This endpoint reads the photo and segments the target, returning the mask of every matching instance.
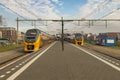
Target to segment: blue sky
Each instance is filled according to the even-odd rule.
[[[105,17],[103,18],[118,18],[120,17],[119,13],[120,14],[119,10],[116,9],[120,7],[120,0],[0,0],[0,4],[4,4],[3,5],[7,7],[7,8],[4,8],[2,5],[0,5],[0,15],[2,15],[4,19],[5,18],[7,25],[7,26],[16,27],[16,21],[15,21],[17,17],[22,18],[15,14],[16,13],[24,17],[24,18],[31,19],[40,19],[38,18],[47,19],[59,19],[63,16],[65,19],[68,18],[72,19],[73,18],[81,19],[82,18],[87,18],[94,19],[99,18],[99,19],[105,16]],[[46,30],[48,30],[52,32],[56,30],[61,28],[61,25],[57,23],[48,23],[49,26],[46,27],[45,25],[38,26]],[[103,27],[98,30],[99,29],[85,27],[83,30],[89,32],[100,32],[105,30],[103,26]],[[28,28],[32,28],[31,26],[31,22],[27,23],[29,22],[25,23],[21,22],[20,25],[20,30],[24,30],[28,29]],[[66,24],[67,27],[68,25],[71,30],[75,29],[76,26],[77,22],[72,23]],[[111,22],[111,26],[119,26],[112,23]],[[113,29],[108,30],[107,28],[106,31],[112,31]],[[108,14],[112,12],[114,13],[109,15],[106,14]],[[117,30],[113,30],[115,31],[119,30],[120,29],[116,28]],[[83,27],[85,26],[79,26],[79,28]],[[11,11],[7,9],[8,8],[10,9],[13,11]],[[79,29],[77,28],[76,28],[77,31]],[[15,13],[11,12],[14,11]],[[84,22],[83,25],[85,24]],[[103,25],[105,24],[101,24]],[[25,25],[26,27],[24,27]],[[44,25],[44,22],[43,23]],[[48,28],[50,29],[47,29]]]
[[[61,0],[62,3],[63,1],[63,5],[58,7],[56,7],[59,11],[61,15],[68,15],[75,16],[78,12],[80,7],[84,5],[87,1],[88,0],[68,0],[70,1],[66,0]]]
[[[78,12],[80,7],[87,3],[87,0],[54,0],[50,2],[52,3],[50,4],[54,5],[54,9],[60,12],[57,14],[61,16],[66,15],[75,16]],[[3,13],[7,14],[12,11],[7,10],[6,12],[4,9],[5,8],[0,8],[0,12],[3,16],[5,14]],[[35,1],[31,4],[33,5],[39,2],[39,0],[32,0]],[[59,1],[59,3],[56,3],[56,1]],[[11,14],[9,15],[13,15],[15,14]],[[45,3],[44,2],[44,4],[45,4]],[[1,7],[1,6],[0,5],[0,7]],[[41,11],[42,13],[42,10]],[[15,16],[14,15],[14,17],[15,17]]]
[[[7,10],[6,8],[2,7],[0,7],[0,14],[1,16],[2,14],[3,22],[6,22],[2,24],[7,25],[14,26],[15,24],[15,20],[17,16],[17,15],[12,12]]]
[[[59,12],[55,13],[53,12],[53,15],[49,17],[49,18],[53,18],[51,17],[53,16],[54,16],[54,14],[57,16],[58,17],[65,16],[69,16],[73,17],[76,16],[77,12],[78,13],[80,7],[84,5],[85,3],[86,5],[87,0],[68,0],[70,1],[66,0],[51,0],[51,3],[47,3],[49,2],[43,0],[44,1],[39,4],[38,4],[41,0],[32,0],[34,1],[31,0],[31,1],[30,5],[33,6],[37,8],[36,4],[37,5],[43,5],[47,10],[46,6],[51,7],[51,5],[53,10],[51,10],[51,11],[55,11],[55,10]],[[11,6],[5,5],[7,7],[11,9],[11,10],[8,9],[2,6],[0,6],[0,15],[1,15],[8,21],[7,24],[11,26],[15,26],[16,24],[15,23],[15,19],[18,17],[20,17],[14,13],[16,13],[22,16],[25,16],[18,13],[21,11],[17,11],[11,8]],[[45,13],[43,12],[47,12],[43,10],[45,9],[40,9],[39,8],[38,13],[39,11]],[[12,1],[10,5],[14,4],[12,3]],[[3,3],[1,2],[3,4],[4,4],[4,0]],[[15,12],[10,11],[12,10]],[[27,4],[28,3],[24,4],[27,5]],[[14,7],[16,7],[15,5]],[[27,14],[26,12],[25,14]],[[7,4],[7,1],[6,2]]]
[[[116,6],[119,7],[120,4],[116,4],[118,0],[112,0],[113,2],[114,3],[107,5],[109,4],[105,4],[111,2],[111,0],[9,0],[11,1],[5,0],[0,0],[0,3],[6,6],[6,7],[11,9],[16,13],[26,18],[37,18],[34,16],[39,16],[39,18],[54,18],[52,17],[57,18],[63,16],[73,17],[75,16],[79,18],[83,18],[83,17],[88,15],[93,11],[95,14],[89,16],[88,17],[96,18],[94,16],[98,17],[99,13],[98,15],[99,11],[97,14],[97,16],[96,13],[95,13],[96,11],[94,11],[96,7],[96,9],[97,11],[100,5],[100,7],[101,11],[100,16],[104,16],[104,11],[106,14],[106,10],[108,10],[109,10],[109,9],[105,7],[106,9],[102,9],[102,6],[108,6],[113,5],[113,6],[112,9],[113,7],[115,8]],[[9,15],[13,17],[14,18],[18,17],[16,16],[18,15],[14,15],[14,13],[10,14],[8,14],[12,12],[7,9],[4,11],[5,8],[3,9],[4,8],[0,8],[0,11],[1,15],[7,14],[8,17]],[[109,8],[112,10],[111,7]],[[120,3],[119,1],[118,3]],[[115,5],[116,5],[115,7],[114,5]],[[1,7],[1,4],[0,6]]]

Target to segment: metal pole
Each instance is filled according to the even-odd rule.
[[[16,33],[17,39],[17,48],[18,46],[18,34],[19,22],[17,17],[17,35]]]
[[[61,17],[62,25],[62,51],[64,51],[64,24],[63,17]]]

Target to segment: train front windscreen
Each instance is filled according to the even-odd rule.
[[[39,30],[33,29],[29,30],[28,30],[25,35],[25,41],[28,42],[35,42],[39,34]]]
[[[76,41],[77,40],[82,40],[82,35],[80,34],[75,34]]]

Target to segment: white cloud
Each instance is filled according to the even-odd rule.
[[[60,1],[58,0],[52,0],[53,2],[58,3]]]
[[[102,18],[109,19],[120,19],[120,10],[115,10],[118,8],[120,8],[120,0],[88,0],[88,2],[80,8],[79,14],[79,18],[88,18],[93,19],[97,18],[98,19]],[[108,27],[107,29],[105,25],[106,25],[105,22],[94,22],[94,26],[92,26],[89,28],[87,27],[82,30],[86,32],[87,33],[91,33],[89,32],[94,33],[109,32],[120,32],[119,29],[120,31],[119,25],[119,21],[111,21],[107,23]],[[86,23],[82,23],[84,27],[84,25]]]
[[[120,3],[120,0],[88,0],[88,2],[80,8],[79,14],[80,12],[79,16],[82,18],[85,18],[83,17],[88,18],[100,18],[105,15],[114,10],[114,9],[118,9],[117,8]]]
[[[52,1],[58,5],[61,6],[63,5],[63,2],[59,0],[50,0]]]
[[[105,16],[104,19],[120,19],[120,9],[116,10],[115,10]]]
[[[52,4],[50,0],[0,0],[0,3],[4,4],[5,6],[12,10],[20,15],[25,17],[26,18],[34,18],[34,19],[39,17],[40,18],[51,18],[49,17],[53,18],[57,18],[60,16],[56,13],[57,9],[56,11],[54,4]],[[58,0],[54,0],[54,2],[58,2]]]
[[[4,4],[4,5],[20,15],[24,16],[26,18],[34,19],[41,18],[60,19],[59,11],[56,9],[55,8],[55,4],[54,4],[55,3],[58,4],[56,5],[62,6],[63,4],[64,3],[59,0],[0,0],[0,3]],[[120,8],[120,0],[88,0],[88,2],[80,8],[79,15],[80,16],[76,18],[98,18],[103,16],[116,9],[117,9],[118,5]],[[100,32],[104,30],[105,31],[109,30],[110,31],[115,31],[115,27],[114,29],[112,26],[116,26],[117,27],[116,29],[119,30],[118,25],[118,23],[109,23],[109,27],[111,28],[105,29],[105,24],[101,24],[104,26],[99,26],[95,28],[96,25],[90,28],[89,29],[87,25],[83,30],[85,30],[87,32]],[[105,17],[106,18],[114,18],[118,19],[120,16],[120,12],[119,10]],[[52,31],[58,29],[56,28],[61,28],[61,25],[57,23],[53,24],[55,25],[48,24],[51,26],[53,26],[53,28],[51,28]],[[64,14],[63,16],[66,18],[74,18],[69,15]],[[75,26],[77,25],[72,24],[74,25],[69,24],[71,25],[64,25],[67,26],[71,27],[71,29]],[[87,21],[86,23],[82,23],[83,26],[81,26],[79,27],[84,27],[84,25],[86,25]]]
[[[16,13],[26,18],[31,19],[37,19],[39,18],[46,19],[50,18],[48,19],[60,19],[59,12],[56,8],[55,10],[55,4],[51,2],[54,1],[57,5],[62,4],[62,2],[58,0],[51,0],[53,1],[49,0],[0,0],[0,4],[1,3],[6,6],[6,7],[10,9]],[[48,30],[49,32],[49,30],[56,31],[57,27],[58,28],[62,26],[56,23],[55,25],[54,23],[54,27]],[[11,12],[11,11],[5,8],[6,11]],[[51,26],[51,25],[52,24],[48,25]],[[24,28],[19,28],[22,29]]]

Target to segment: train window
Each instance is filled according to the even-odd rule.
[[[37,32],[36,30],[30,30],[26,32],[26,36],[36,36]]]
[[[35,39],[35,37],[25,37],[28,39]]]

